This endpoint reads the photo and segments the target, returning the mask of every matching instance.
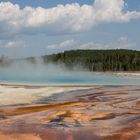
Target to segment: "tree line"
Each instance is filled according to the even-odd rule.
[[[76,66],[79,66],[84,68],[90,71],[140,71],[140,51],[132,50],[116,49],[114,50],[78,50],[64,51],[66,52],[50,55],[48,55],[42,56],[44,63],[53,63],[57,64],[61,63],[65,65],[68,68],[72,68]]]
[[[61,64],[68,68],[68,69],[72,69],[76,67],[81,67],[89,71],[140,71],[140,51],[132,50],[119,49],[115,49],[113,50],[77,50],[65,51],[62,53],[47,55],[39,57],[39,59],[43,60],[45,66],[47,63]],[[34,64],[37,64],[38,62],[36,57],[30,57],[22,59],[8,59],[8,57],[1,56],[0,59],[0,67],[7,66],[8,66],[14,62],[18,62],[17,61],[22,63],[24,59],[24,61]]]

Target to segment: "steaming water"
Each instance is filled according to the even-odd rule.
[[[1,82],[8,82],[23,83],[27,83],[44,84],[96,84],[111,85],[115,85],[113,84],[119,85],[123,84],[128,85],[140,85],[140,78],[137,78],[129,76],[118,76],[110,74],[100,73],[96,73],[82,72],[78,73],[69,72],[69,73],[62,75],[58,73],[58,75],[50,75],[50,76],[42,74],[34,76],[33,74],[33,77],[31,73],[31,75],[11,75],[4,73],[6,74],[1,74],[0,77]]]
[[[128,75],[127,76],[117,75],[110,73],[102,73],[88,72],[77,69],[74,71],[70,71],[66,69],[59,66],[50,65],[48,66],[47,67],[41,64],[42,65],[20,64],[22,63],[14,65],[13,65],[9,67],[1,67],[0,70],[0,79],[1,83],[7,82],[10,83],[23,83],[42,84],[61,84],[59,85],[69,84],[73,85],[78,84],[84,84],[107,85],[140,85],[140,76],[136,76]]]
[[[83,72],[75,74],[71,73],[63,75],[55,75],[47,76],[49,75],[38,75],[34,76],[30,75],[24,76],[26,75],[12,75],[4,74],[0,75],[0,81],[3,82],[7,82],[24,83],[28,83],[45,84],[97,84],[112,85],[116,84],[117,85],[123,84],[128,85],[140,85],[140,79],[133,77],[129,76],[127,77],[121,76],[117,76],[109,74],[101,73],[90,73]]]

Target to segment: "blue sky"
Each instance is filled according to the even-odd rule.
[[[85,3],[85,0],[75,0],[77,1],[73,0],[11,0],[9,1],[15,4],[19,4],[22,8],[27,6],[28,4],[28,6],[37,7],[39,6],[44,7],[53,7],[58,5],[59,4],[68,4],[69,2],[69,4],[77,2],[77,3],[81,4],[81,5],[86,3],[87,4],[92,4],[93,2],[93,0],[87,0]],[[4,2],[7,1],[7,2],[10,0],[4,0]],[[1,1],[3,0],[0,0]]]
[[[87,1],[83,0],[0,0],[0,2],[7,2],[9,1],[15,4],[19,4],[22,8],[27,6],[38,7],[38,6],[45,7],[53,7],[58,5],[59,4],[65,4],[69,3],[69,4],[77,2],[78,3],[81,5],[84,4],[93,4],[94,0],[85,0]],[[128,4],[128,8],[131,10],[133,10],[140,9],[140,4],[139,0],[126,0],[124,1]]]
[[[94,0],[87,0],[85,3],[85,0],[27,0],[3,0],[5,1],[0,0],[0,55],[4,55],[10,57],[16,57],[37,56],[54,53],[60,52],[65,50],[78,49],[112,49],[116,48],[133,49],[140,50],[140,38],[139,40],[140,32],[140,0]]]

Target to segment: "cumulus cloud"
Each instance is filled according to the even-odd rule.
[[[107,44],[92,42],[90,42],[83,44],[81,44],[79,48],[82,49],[121,49],[119,48],[126,49],[135,49],[136,45],[135,43],[131,42],[128,38],[123,36],[124,37],[120,37],[116,42],[112,42]]]
[[[94,42],[90,41],[92,42],[84,43],[86,44],[81,44],[79,48],[82,49],[102,49],[107,48],[108,44],[107,46],[103,44]]]
[[[64,48],[69,49],[67,48],[72,47],[78,43],[74,40],[72,38],[71,40],[67,40],[57,44],[52,44],[47,46],[47,48],[52,49],[66,49]]]
[[[8,49],[12,48],[10,49],[14,48],[18,48],[26,46],[25,45],[23,41],[19,41],[18,39],[18,41],[12,40],[8,41],[0,41],[0,48],[4,48]]]
[[[51,8],[45,8],[39,7],[35,8],[27,6],[26,7],[22,9],[19,5],[15,4],[13,4],[10,2],[1,2],[0,5],[0,39],[15,36],[21,34],[34,34],[43,33],[48,35],[53,34],[63,34],[78,33],[84,31],[86,31],[92,28],[96,25],[103,23],[118,22],[127,22],[133,19],[137,19],[140,18],[140,11],[124,11],[126,3],[122,0],[95,0],[93,4],[94,5],[89,5],[85,4],[81,6],[77,3],[63,5],[61,4],[55,7]]]
[[[136,43],[133,43],[128,37],[124,36],[120,37],[117,41],[113,42],[111,42],[104,44],[106,43],[102,43],[94,42],[95,41],[88,42],[83,44],[78,41],[72,39],[66,40],[62,42],[54,44],[51,44],[46,47],[48,49],[52,49],[52,50],[54,49],[60,51],[58,50],[62,51],[66,50],[79,49],[121,49],[119,48],[126,49],[135,49],[136,45]]]

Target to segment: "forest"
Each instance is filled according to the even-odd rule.
[[[63,51],[65,52],[50,55],[46,55],[39,57],[32,57],[16,59],[9,59],[6,57],[0,57],[0,67],[9,66],[11,63],[16,62],[21,63],[26,60],[26,62],[34,64],[38,63],[37,59],[41,59],[41,63],[42,61],[44,66],[50,63],[52,64],[65,66],[66,68],[70,69],[74,69],[75,67],[85,69],[83,70],[92,71],[97,71],[101,72],[110,71],[140,71],[140,51],[132,50],[119,49],[115,49],[113,50],[77,50]]]
[[[66,51],[62,53],[55,54],[42,56],[44,63],[48,63],[63,64],[68,68],[74,68],[75,66],[79,66],[89,71],[140,71],[140,51],[132,50],[116,49],[114,50],[76,50]]]

